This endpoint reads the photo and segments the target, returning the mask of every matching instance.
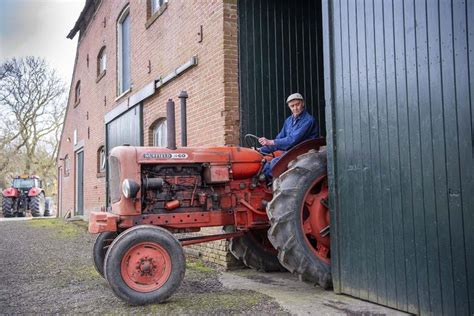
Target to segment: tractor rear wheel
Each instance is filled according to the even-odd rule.
[[[140,305],[163,302],[177,290],[183,280],[185,272],[185,258],[183,249],[179,241],[168,231],[160,227],[149,225],[139,225],[122,232],[112,243],[106,254],[104,266],[105,277],[116,296],[132,305]]]
[[[93,253],[92,253],[94,265],[96,270],[100,276],[104,277],[104,263],[107,252],[110,246],[114,239],[118,236],[117,232],[101,232],[97,237],[93,246]]]
[[[232,238],[229,244],[229,249],[233,256],[244,263],[248,267],[255,269],[259,271],[269,272],[286,271],[286,270],[280,263],[277,258],[278,252],[269,241],[267,235],[267,229],[263,230],[250,230],[240,237]],[[234,226],[225,226],[224,229],[227,232],[231,232],[235,231]]]
[[[282,265],[290,271],[299,275],[302,280],[316,284],[326,289],[332,286],[330,259],[329,222],[329,211],[327,205],[328,189],[327,191],[326,152],[312,150],[299,156],[293,161],[289,163],[289,169],[279,177],[275,179],[273,185],[274,197],[267,207],[267,211],[271,225],[268,234],[269,239],[278,251],[278,258]]]
[[[30,200],[30,205],[31,215],[34,217],[39,217],[44,215],[45,207],[45,198],[43,193],[41,193],[36,196],[31,197]]]
[[[14,216],[13,203],[13,198],[7,197],[3,197],[2,204],[2,208],[3,216],[6,217],[12,217]]]

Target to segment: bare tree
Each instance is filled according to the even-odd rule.
[[[0,171],[3,177],[20,172],[31,174],[32,173],[48,173],[47,169],[54,168],[55,157],[57,153],[59,142],[59,135],[64,116],[66,100],[66,85],[47,64],[44,59],[35,57],[27,57],[18,59],[14,58],[3,63],[0,67],[0,111],[2,119],[0,121]]]

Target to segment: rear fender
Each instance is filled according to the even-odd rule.
[[[10,187],[12,188],[8,188],[4,190],[3,189],[2,195],[5,197],[18,197],[19,195],[19,191],[17,189]]]
[[[291,161],[295,159],[300,155],[307,152],[312,149],[318,150],[321,146],[325,146],[326,142],[325,138],[317,138],[319,139],[308,140],[301,143],[294,147],[290,150],[283,154],[278,162],[273,166],[272,170],[272,174],[275,178],[280,176],[284,172],[288,169],[288,165]]]
[[[41,192],[42,194],[42,189],[35,187],[34,187],[30,189],[28,193],[28,196],[31,197],[38,196]]]

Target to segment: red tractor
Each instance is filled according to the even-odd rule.
[[[49,207],[47,207],[45,200],[45,194],[42,186],[42,182],[38,176],[32,175],[33,176],[22,175],[14,178],[11,187],[6,189],[2,193],[3,197],[2,202],[2,211],[4,217],[25,217],[28,211],[30,210],[32,217],[49,216]]]
[[[174,142],[174,127],[168,127],[168,148],[119,146],[112,149],[109,158],[109,183],[110,207],[108,212],[92,212],[89,220],[89,233],[99,233],[93,248],[93,256],[96,269],[108,282],[112,290],[118,297],[131,304],[138,305],[163,302],[174,293],[182,282],[185,272],[185,259],[183,246],[222,239],[229,239],[231,252],[249,266],[260,270],[271,271],[286,269],[297,274],[304,280],[328,289],[331,285],[328,196],[325,143],[323,139],[304,142],[285,153],[272,170],[274,177],[272,187],[262,172],[263,165],[274,157],[266,156],[254,149],[239,147],[193,148],[184,147],[176,149]],[[202,227],[224,226],[223,234],[177,238],[174,233],[197,233]],[[247,140],[256,136],[245,136]]]

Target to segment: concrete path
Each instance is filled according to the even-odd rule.
[[[306,283],[300,282],[296,276],[289,273],[263,273],[248,269],[235,271],[223,272],[220,278],[220,280],[224,286],[230,289],[251,290],[256,291],[274,298],[281,306],[296,315],[409,315],[402,312],[357,299],[344,295],[338,295],[331,291],[326,291],[318,287],[312,286]]]
[[[16,217],[8,218],[0,217],[0,222],[10,222],[31,220],[51,219],[57,217],[54,215],[50,216],[42,217],[38,217],[34,218],[30,216],[24,217]]]
[[[21,221],[30,220],[33,218],[31,217],[14,217],[8,218],[0,217],[0,222],[8,222]]]

